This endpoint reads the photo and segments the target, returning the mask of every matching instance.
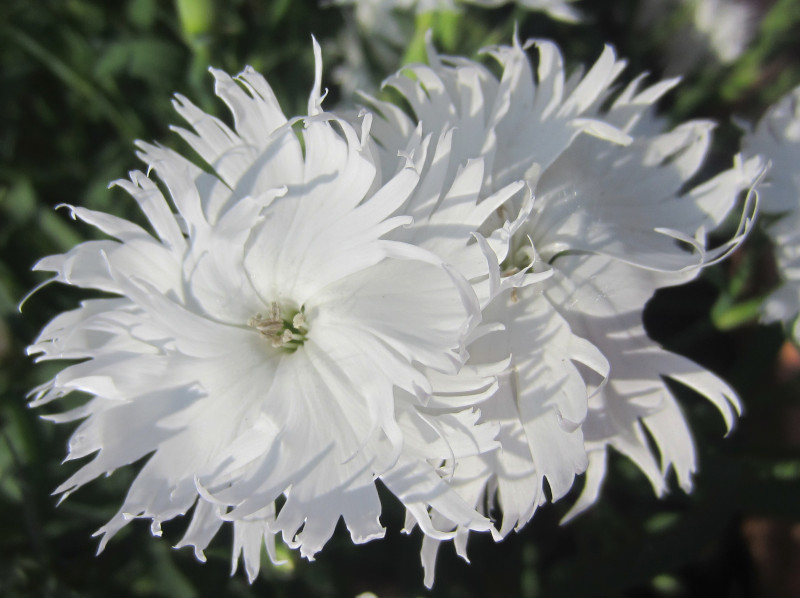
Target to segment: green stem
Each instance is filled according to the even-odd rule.
[[[742,302],[733,304],[726,301],[720,301],[711,309],[711,317],[716,327],[720,330],[724,331],[731,330],[740,326],[757,320],[764,297],[757,297]]]

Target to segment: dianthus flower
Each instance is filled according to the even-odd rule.
[[[420,138],[450,135],[451,159],[442,185],[446,187],[460,165],[481,158],[484,195],[519,180],[533,191],[533,202],[507,202],[479,231],[487,235],[510,214],[514,225],[507,254],[498,259],[498,275],[482,305],[485,319],[503,324],[469,344],[470,357],[486,362],[510,354],[510,366],[501,374],[499,390],[481,405],[481,421],[499,424],[501,449],[457,461],[452,483],[479,510],[496,500],[502,512],[497,538],[527,523],[540,503],[566,495],[577,473],[588,472],[584,490],[572,515],[595,501],[605,473],[605,454],[611,445],[634,461],[650,480],[657,493],[665,491],[667,472],[674,469],[682,486],[688,490],[696,466],[694,447],[684,418],[664,378],[670,378],[696,390],[717,406],[730,428],[740,407],[735,393],[724,381],[690,360],[663,349],[648,337],[642,324],[643,307],[657,289],[693,279],[702,267],[725,257],[749,231],[754,201],[748,202],[739,228],[729,241],[713,249],[707,248],[706,233],[719,225],[743,192],[751,188],[761,169],[760,159],[736,159],[733,168],[687,191],[686,183],[698,172],[708,149],[713,122],[697,120],[669,129],[653,113],[653,104],[678,82],[672,79],[644,87],[642,75],[612,97],[612,87],[625,65],[608,46],[588,72],[566,77],[560,52],[553,43],[537,41],[538,65],[534,71],[522,43],[488,49],[503,70],[499,78],[482,64],[460,57],[442,57],[429,48],[430,65],[409,65],[384,82],[404,95],[414,114],[409,115],[392,103],[366,98],[379,115],[371,131],[387,162],[394,147],[413,147]],[[428,584],[432,579],[437,541],[426,538],[422,549]],[[517,276],[525,272],[550,270],[553,276],[530,286]],[[456,549],[464,556],[467,531],[452,522],[440,521],[457,529]],[[653,452],[643,428],[652,435],[658,454]]]
[[[413,522],[439,541],[455,535],[436,528],[430,519],[440,516],[464,529],[487,530],[491,523],[449,486],[442,463],[496,448],[497,424],[481,424],[473,405],[497,386],[490,369],[465,366],[465,343],[480,330],[480,305],[471,281],[423,245],[406,240],[413,220],[397,210],[416,193],[425,149],[405,157],[394,175],[380,182],[367,143],[371,115],[362,116],[360,130],[322,110],[320,51],[315,42],[316,76],[306,117],[287,120],[266,80],[249,68],[235,79],[215,69],[216,92],[233,113],[234,129],[177,95],[173,106],[193,129],[174,129],[208,163],[207,171],[164,146],[138,142],[139,155],[160,182],[137,170],[116,183],[138,203],[152,231],[117,216],[70,206],[73,215],[114,239],[83,242],[65,254],[43,258],[34,269],[54,273],[50,281],[106,293],[52,319],[28,351],[39,360],[77,360],[33,392],[35,407],[77,391],[91,396],[81,407],[47,417],[56,422],[83,420],[70,439],[68,460],[95,456],[56,490],[63,498],[94,479],[149,455],[117,514],[99,530],[101,547],[133,518],[149,518],[156,536],[162,522],[191,511],[191,521],[179,546],[193,546],[198,559],[225,521],[233,524],[233,569],[241,556],[250,580],[258,574],[262,544],[275,562],[275,535],[310,559],[324,546],[341,517],[356,543],[384,536],[376,479],[403,503]],[[473,272],[475,280],[488,277],[488,263],[480,252],[485,273]],[[496,199],[503,203],[519,186]],[[466,244],[472,230],[457,235]]]
[[[771,217],[772,221],[765,229],[772,241],[779,274],[783,282],[780,288],[770,295],[763,305],[763,315],[766,321],[781,321],[790,328],[796,342],[800,342],[800,328],[797,323],[797,316],[800,311],[800,171],[797,167],[800,163],[800,87],[799,86],[768,109],[754,131],[746,135],[743,143],[745,152],[749,155],[761,155],[773,165],[759,189],[762,200],[763,212]]]

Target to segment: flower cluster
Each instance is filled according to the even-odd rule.
[[[732,168],[688,190],[707,153],[713,122],[691,121],[670,129],[654,114],[653,104],[677,83],[673,79],[645,86],[641,76],[617,93],[611,91],[625,65],[608,47],[584,76],[565,77],[561,53],[552,43],[514,44],[486,50],[500,64],[500,77],[480,63],[430,52],[430,65],[411,65],[388,80],[413,110],[371,98],[356,118],[341,117],[322,109],[320,51],[315,42],[316,72],[306,115],[287,119],[266,80],[249,68],[235,78],[215,69],[216,92],[233,113],[233,128],[177,95],[173,106],[191,127],[174,129],[206,163],[204,169],[164,146],[138,142],[139,156],[149,168],[114,183],[136,200],[150,228],[104,213],[70,206],[73,215],[109,236],[41,260],[34,269],[53,273],[49,280],[106,293],[54,318],[28,350],[40,360],[75,360],[33,394],[35,407],[78,391],[92,397],[76,410],[46,416],[56,422],[83,420],[69,441],[69,460],[95,456],[56,490],[64,497],[100,476],[150,454],[117,514],[99,530],[102,545],[133,518],[148,518],[156,535],[163,521],[192,512],[181,546],[192,546],[198,559],[225,521],[233,525],[233,568],[241,557],[250,580],[258,575],[262,545],[276,562],[276,537],[310,559],[326,544],[341,517],[357,544],[383,536],[377,479],[402,503],[408,514],[406,528],[421,527],[426,584],[431,586],[438,543],[451,539],[463,556],[469,532],[490,532],[497,540],[529,521],[539,504],[565,496],[579,473],[588,475],[574,515],[596,500],[605,471],[605,452],[612,446],[636,462],[660,494],[671,469],[687,490],[696,464],[690,432],[664,377],[686,385],[713,402],[730,428],[740,407],[734,391],[714,374],[649,340],[642,323],[643,306],[658,288],[685,282],[735,248],[750,227],[751,201],[732,239],[712,249],[706,239],[752,186],[762,168],[760,158],[736,158]]]

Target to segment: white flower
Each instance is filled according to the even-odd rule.
[[[590,71],[565,79],[561,55],[553,43],[537,42],[538,66],[534,73],[523,47],[516,41],[512,47],[491,48],[503,71],[499,79],[482,65],[460,57],[440,57],[430,48],[430,66],[412,65],[386,80],[410,103],[415,120],[390,103],[369,99],[380,115],[372,130],[379,147],[385,148],[384,166],[392,149],[423,134],[452,130],[452,159],[446,181],[455,177],[455,166],[479,157],[485,165],[482,191],[486,196],[518,180],[528,184],[536,197],[532,203],[517,201],[503,205],[500,213],[511,212],[512,227],[497,228],[511,233],[510,248],[503,255],[486,248],[487,259],[497,258],[501,273],[491,285],[484,307],[484,320],[504,324],[469,344],[471,358],[485,363],[511,353],[511,365],[501,377],[499,391],[481,405],[482,421],[499,423],[502,450],[462,459],[455,464],[452,483],[470,503],[480,507],[496,496],[503,514],[498,537],[526,523],[546,497],[545,480],[552,500],[567,493],[575,475],[589,468],[587,485],[578,510],[595,500],[608,444],[619,447],[643,469],[659,492],[671,467],[687,489],[695,467],[693,446],[684,419],[662,377],[670,377],[699,391],[718,407],[730,426],[739,407],[734,391],[721,380],[689,360],[665,351],[647,337],[642,325],[642,309],[657,288],[691,280],[703,266],[722,258],[742,240],[750,225],[751,207],[747,208],[740,229],[729,242],[713,250],[706,249],[705,233],[719,225],[743,190],[750,188],[760,168],[760,160],[736,161],[734,168],[686,192],[683,185],[698,171],[709,144],[712,123],[694,120],[668,131],[652,113],[652,104],[677,83],[671,79],[643,88],[640,76],[609,102],[610,89],[624,66],[607,47]],[[425,538],[423,551],[427,582],[431,582],[437,542]],[[457,527],[456,549],[464,555],[467,531],[437,515],[440,525]],[[552,269],[552,277],[529,285],[524,276],[531,264],[534,271]],[[659,456],[653,455],[641,427],[643,422],[655,437]],[[486,235],[495,230],[489,221],[479,230]]]
[[[366,33],[371,38],[377,38],[403,48],[410,37],[411,31],[406,31],[397,18],[400,13],[411,12],[422,13],[436,11],[456,11],[454,0],[333,0],[322,4],[342,6],[353,6],[355,20],[361,31]]]
[[[581,20],[580,12],[570,5],[577,0],[462,0],[463,2],[491,8],[498,7],[513,2],[526,9],[532,11],[543,12],[552,18],[568,22],[577,22]]]
[[[770,235],[783,285],[764,302],[763,315],[767,321],[779,320],[792,327],[792,333],[796,341],[800,343],[800,329],[796,321],[800,306],[800,86],[769,108],[755,130],[746,135],[743,143],[744,151],[749,155],[759,154],[771,162],[772,166],[763,185],[759,187],[764,212],[775,219],[766,228],[766,232]]]
[[[695,0],[694,5],[694,24],[698,32],[707,36],[710,49],[718,60],[723,64],[727,64],[737,59],[745,49],[755,33],[757,22],[754,7],[746,2],[726,0]]]
[[[753,4],[739,0],[646,0],[640,4],[637,16],[639,28],[643,31],[663,27],[664,23],[675,22],[677,15],[681,25],[670,37],[664,57],[667,70],[674,73],[684,73],[702,64],[704,60],[710,59],[719,64],[733,63],[745,50],[756,33],[758,22],[758,13]]]
[[[399,239],[411,218],[397,213],[418,185],[420,174],[409,158],[392,178],[379,183],[366,143],[370,117],[364,116],[361,131],[321,110],[319,47],[315,46],[317,70],[307,118],[287,121],[266,81],[249,68],[235,80],[215,69],[216,91],[233,112],[235,130],[177,95],[174,107],[194,130],[175,129],[210,166],[209,173],[168,148],[139,142],[140,156],[162,181],[158,183],[139,171],[116,183],[137,201],[155,235],[128,220],[74,206],[71,213],[115,239],[83,242],[67,253],[42,259],[34,269],[54,273],[52,281],[106,292],[109,297],[88,300],[49,323],[29,350],[39,360],[78,359],[33,393],[36,407],[78,390],[92,397],[83,407],[47,417],[58,423],[84,419],[70,439],[68,460],[95,456],[55,491],[64,497],[94,479],[150,454],[118,513],[100,529],[101,547],[133,518],[151,518],[153,534],[160,534],[160,523],[193,510],[191,522],[179,546],[193,546],[198,559],[224,521],[234,523],[233,568],[242,554],[249,579],[258,575],[262,543],[275,562],[275,535],[310,559],[325,545],[341,516],[356,543],[383,536],[375,479],[379,479],[405,505],[413,522],[438,541],[454,535],[434,527],[430,517],[443,517],[465,529],[487,530],[491,523],[447,485],[441,462],[495,449],[496,424],[479,424],[473,404],[495,389],[493,376],[473,367],[463,369],[465,340],[475,333],[481,311],[469,282],[430,251]],[[292,125],[302,121],[301,140]],[[174,211],[161,192],[168,189]]]

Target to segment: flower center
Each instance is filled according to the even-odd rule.
[[[531,243],[526,243],[522,242],[516,247],[512,247],[507,258],[501,266],[503,276],[507,276],[512,275],[520,271],[541,260],[535,251]]]
[[[308,325],[304,313],[304,306],[299,309],[282,306],[277,302],[271,302],[268,314],[258,313],[247,322],[248,326],[255,328],[262,336],[269,340],[272,346],[289,353],[293,353],[304,344],[308,333]]]

